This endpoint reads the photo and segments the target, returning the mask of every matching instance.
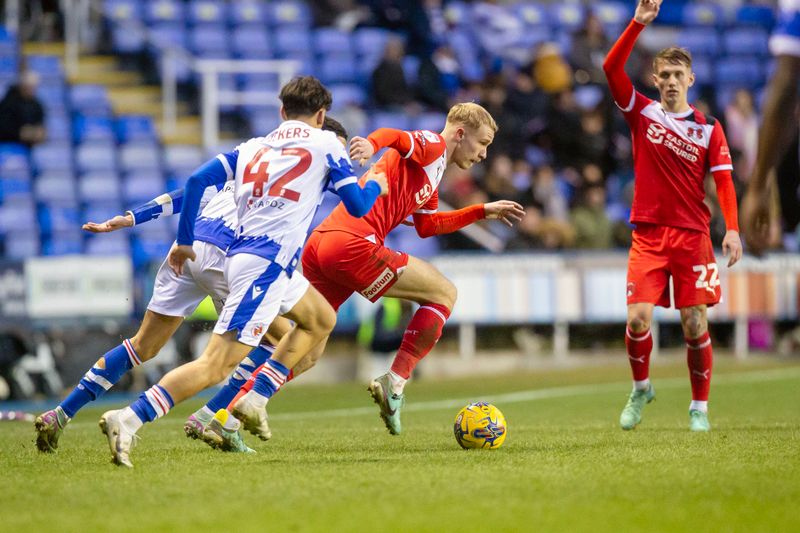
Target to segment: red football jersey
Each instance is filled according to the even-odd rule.
[[[447,164],[446,143],[440,134],[425,130],[410,131],[390,130],[380,130],[369,137],[375,145],[374,136],[383,131],[387,143],[378,143],[378,146],[391,146],[395,149],[388,149],[375,165],[375,170],[386,173],[388,185],[388,194],[378,198],[371,209],[364,217],[356,218],[349,214],[343,205],[339,204],[327,218],[317,227],[316,231],[326,231],[337,230],[372,239],[382,245],[387,234],[414,213],[432,214],[438,212],[438,188]]]
[[[693,107],[684,113],[670,113],[663,108],[660,102],[649,99],[637,91],[633,91],[629,102],[617,102],[632,132],[635,181],[633,206],[630,219],[632,223],[650,223],[709,232],[710,212],[704,201],[705,195],[704,180],[709,172],[733,169],[725,134],[721,124],[713,118],[705,115]]]

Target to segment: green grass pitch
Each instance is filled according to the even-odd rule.
[[[34,449],[32,423],[0,423],[0,531],[395,531],[679,531],[706,532],[800,531],[800,365],[796,360],[737,363],[720,357],[713,378],[709,434],[692,434],[687,430],[689,389],[686,367],[676,358],[661,358],[652,371],[658,399],[646,408],[643,424],[633,432],[622,432],[616,423],[630,386],[625,363],[602,367],[522,373],[513,376],[436,382],[421,380],[408,386],[403,436],[393,437],[385,431],[363,385],[289,386],[270,405],[273,440],[262,444],[247,434],[246,440],[259,451],[255,456],[224,454],[182,436],[182,421],[199,403],[189,402],[143,430],[132,457],[136,468],[131,471],[111,466],[107,445],[96,424],[102,409],[83,410],[64,434],[58,454],[45,456]],[[509,435],[503,447],[495,451],[461,451],[452,435],[453,418],[464,402],[492,400],[508,419]]]

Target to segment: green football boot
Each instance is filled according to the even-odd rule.
[[[243,440],[238,430],[238,423],[236,429],[228,429],[224,426],[232,415],[225,409],[220,409],[206,428],[203,438],[208,444],[221,450],[226,452],[243,453],[257,453],[247,446]]]
[[[35,419],[36,443],[37,449],[42,452],[48,453],[52,453],[56,451],[58,447],[58,441],[64,429],[70,420],[59,406],[40,415]]]
[[[387,373],[377,378],[370,383],[368,389],[374,401],[380,408],[380,415],[390,433],[396,435],[401,434],[401,428],[400,411],[405,402],[403,394],[394,394],[391,389],[390,377]]]
[[[707,432],[711,429],[708,419],[707,413],[695,409],[689,411],[690,424],[689,422],[689,429],[694,432]]]
[[[647,390],[636,390],[632,391],[624,408],[620,416],[620,425],[623,430],[630,430],[635,428],[641,421],[643,408],[648,403],[652,402],[655,398],[654,388],[651,383]]]

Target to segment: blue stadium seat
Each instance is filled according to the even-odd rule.
[[[18,201],[20,202],[7,203],[0,205],[0,234],[17,233],[30,233],[33,227],[38,232],[35,207],[32,201]]]
[[[188,12],[188,19],[191,24],[224,24],[227,20],[227,3],[221,0],[190,0]]]
[[[47,238],[43,239],[41,249],[42,255],[49,256],[68,255],[79,254],[83,253],[83,236],[79,231],[69,230],[60,231]]]
[[[118,117],[115,123],[115,129],[119,143],[125,143],[133,141],[149,141],[156,142],[158,138],[152,118],[146,115],[123,115]]]
[[[464,2],[448,2],[444,9],[444,16],[448,23],[457,28],[464,27],[468,27],[472,21],[471,9],[470,5]]]
[[[736,13],[735,20],[738,25],[755,25],[760,26],[766,30],[771,30],[775,23],[775,15],[773,10],[770,6],[764,5],[754,5],[750,4],[740,6]]]
[[[73,122],[73,138],[76,143],[88,142],[89,141],[111,143],[116,141],[116,135],[114,131],[113,120],[108,116],[85,116],[81,114],[77,114]]]
[[[249,114],[249,119],[251,131],[254,135],[260,136],[265,135],[275,129],[279,125],[281,121],[279,116],[274,109],[267,108],[259,111],[255,111]]]
[[[152,26],[149,30],[152,38],[158,46],[162,48],[173,47],[177,47],[186,48],[187,39],[185,29],[182,23],[160,23]]]
[[[127,26],[120,25],[116,25],[111,29],[112,45],[113,50],[119,53],[128,54],[141,51],[145,45],[145,40],[143,31],[139,28],[131,28]]]
[[[700,55],[693,55],[692,60],[692,69],[695,74],[696,82],[698,85],[705,86],[713,85],[714,81],[714,62],[711,57]]]
[[[30,179],[29,149],[23,145],[11,143],[2,143],[0,146],[0,178]]]
[[[144,236],[134,236],[132,246],[132,254],[134,265],[138,266],[155,261],[162,261],[169,251],[173,241],[162,239],[151,239]]]
[[[77,146],[75,152],[75,159],[78,172],[97,171],[116,171],[117,167],[116,156],[116,145],[109,143],[88,142]]]
[[[136,142],[120,146],[118,153],[120,166],[121,170],[125,172],[133,170],[144,170],[161,169],[161,164],[160,149],[155,143],[140,143]]]
[[[64,73],[60,56],[52,55],[27,55],[26,60],[27,68],[38,73],[43,84],[56,80],[63,83]]]
[[[37,201],[56,205],[74,205],[77,200],[76,191],[77,189],[74,177],[71,171],[55,170],[51,170],[39,175],[36,179],[34,187],[35,195]]]
[[[257,0],[238,0],[229,4],[231,22],[236,26],[244,24],[252,24],[261,25],[267,23],[267,16],[265,3]]]
[[[523,2],[515,5],[515,13],[522,23],[527,27],[532,26],[536,27],[549,24],[549,15],[545,5],[538,3],[531,3]]]
[[[129,235],[122,232],[117,233],[92,235],[87,238],[85,244],[85,253],[92,256],[131,256],[131,248]]]
[[[426,112],[428,113],[423,113],[414,119],[413,128],[419,130],[427,130],[439,133],[444,129],[446,118],[446,114],[435,112]]]
[[[184,9],[184,3],[176,0],[151,0],[145,4],[145,11],[144,16],[148,23],[164,22],[182,22],[185,18]]]
[[[420,58],[412,55],[408,55],[403,58],[402,64],[404,75],[408,83],[413,86],[417,82],[420,64]]]
[[[83,222],[90,222],[101,223],[117,215],[122,214],[124,211],[118,202],[105,202],[107,203],[87,204],[84,209],[81,220]]]
[[[144,203],[166,192],[166,187],[163,176],[160,171],[154,170],[149,171],[139,171],[130,173],[125,176],[122,182],[122,190],[124,203],[133,207],[134,205]]]
[[[47,143],[38,145],[32,148],[31,153],[31,158],[34,169],[39,173],[41,173],[52,170],[64,170],[71,173],[73,166],[73,157],[71,145],[66,142],[51,141]]]
[[[47,131],[47,137],[48,141],[70,141],[73,135],[71,121],[69,116],[62,112],[61,113],[48,110],[45,119],[45,124]]]
[[[238,87],[242,90],[255,92],[270,91],[276,94],[280,91],[280,80],[277,74],[273,73],[255,73],[253,74],[242,74],[238,75]]]
[[[207,25],[200,25],[191,30],[189,36],[189,46],[191,51],[198,55],[203,55],[223,53],[227,55],[229,52],[229,36],[227,31],[223,26]]]
[[[683,25],[692,26],[714,27],[719,26],[724,23],[724,14],[720,6],[712,3],[704,3],[688,3],[683,7],[682,18]]]
[[[353,105],[362,106],[366,104],[368,97],[365,90],[360,86],[356,84],[331,84],[329,87],[333,97],[332,109],[340,109],[347,105]]]
[[[5,244],[5,257],[11,260],[18,260],[39,255],[40,251],[40,245],[38,235],[32,234],[19,234],[10,239],[6,239]]]
[[[266,4],[268,22],[271,26],[285,28],[289,27],[296,28],[307,28],[311,26],[312,20],[310,10],[306,4],[302,2],[293,0],[278,0]]]
[[[309,32],[302,29],[294,28],[289,28],[279,27],[274,34],[274,38],[275,50],[281,57],[285,57],[291,54],[311,55],[311,42]]]
[[[55,112],[59,112],[65,109],[66,105],[66,101],[65,97],[66,93],[66,89],[64,84],[56,83],[52,83],[40,84],[37,89],[36,95],[41,101],[47,112],[48,113]]]
[[[340,83],[355,83],[357,76],[357,72],[354,57],[350,54],[338,54],[334,55],[326,55],[321,58],[318,64],[319,79],[325,84]]]
[[[31,181],[27,179],[11,178],[5,177],[0,179],[0,203],[13,202],[21,200],[24,201],[31,201],[33,198],[31,185]]]
[[[764,68],[763,61],[756,57],[726,57],[718,60],[715,65],[715,77],[718,88],[725,87],[731,88],[735,87],[754,88],[763,84],[765,80],[764,75]]]
[[[550,5],[550,23],[553,28],[559,30],[575,30],[581,27],[585,19],[585,11],[582,5],[573,3],[556,2]]]
[[[105,0],[103,3],[103,12],[106,17],[115,22],[123,23],[126,22],[136,22],[140,21],[142,14],[141,6],[142,2],[137,0]]]
[[[201,148],[191,145],[169,145],[164,147],[164,162],[167,172],[173,173],[178,169],[182,169],[189,168],[193,170],[201,165],[207,159],[204,155]]]
[[[629,22],[633,15],[634,9],[633,7],[622,2],[614,1],[603,1],[592,4],[591,9],[594,14],[600,21],[607,30],[611,28],[620,28],[625,26]]]
[[[718,33],[713,29],[698,31],[689,29],[683,31],[678,35],[677,44],[688,49],[693,54],[700,54],[713,57],[719,55],[722,49],[721,43]]]
[[[80,212],[76,205],[64,205],[48,204],[41,204],[38,210],[38,219],[40,232],[44,235],[51,235],[60,231],[73,230],[80,228],[84,221],[81,221]]]
[[[408,130],[412,128],[410,117],[406,114],[401,112],[384,112],[380,111],[372,114],[371,121],[371,130],[374,131],[376,129],[384,127],[397,129]]]
[[[0,76],[6,78],[15,79],[18,73],[19,67],[18,58],[15,54],[14,56],[0,56]]]
[[[111,114],[111,105],[108,96],[107,89],[104,85],[92,84],[77,84],[71,86],[69,94],[69,101],[73,109],[87,115],[98,116],[106,116]]]
[[[731,55],[751,55],[756,54],[768,57],[769,53],[768,42],[769,36],[768,32],[762,28],[756,27],[748,27],[746,28],[730,28],[723,32],[723,41],[726,54]]]
[[[321,28],[313,31],[312,38],[315,52],[320,55],[336,55],[345,54],[352,55],[354,47],[351,38],[351,34],[334,28]]]
[[[116,172],[106,171],[96,171],[82,175],[79,180],[78,186],[79,196],[81,201],[88,203],[119,202],[121,197],[119,180]]]
[[[248,25],[233,29],[231,37],[231,49],[237,57],[252,59],[267,59],[272,57],[272,46],[267,29],[259,25]]]
[[[378,28],[363,28],[355,31],[353,35],[353,39],[356,53],[362,58],[372,59],[377,57],[378,61],[382,57],[387,41],[394,35],[390,31]]]
[[[180,219],[179,214],[159,219],[159,220],[137,225],[131,229],[131,233],[135,236],[151,240],[166,241],[175,240],[176,232],[168,221]]]

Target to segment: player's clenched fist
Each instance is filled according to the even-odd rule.
[[[82,229],[94,233],[98,233],[111,232],[120,229],[133,226],[133,218],[131,214],[127,214],[125,215],[118,215],[102,223],[88,222],[82,226]]]
[[[183,266],[186,260],[189,259],[193,261],[196,259],[196,255],[191,245],[174,245],[170,251],[167,260],[170,267],[177,275],[181,275],[183,270]]]
[[[357,136],[352,138],[350,145],[350,158],[353,160],[358,161],[361,166],[365,165],[368,160],[374,155],[375,151],[371,142],[365,138]]]
[[[487,219],[495,219],[500,220],[508,226],[513,226],[513,223],[520,221],[525,213],[521,205],[515,202],[506,200],[495,201],[484,205],[485,214]]]

